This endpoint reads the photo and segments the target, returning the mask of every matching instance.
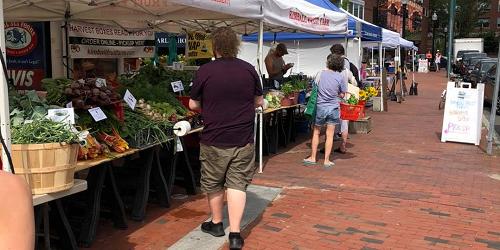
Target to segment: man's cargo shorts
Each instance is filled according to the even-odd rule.
[[[246,191],[247,187],[251,182],[256,170],[255,159],[255,151],[254,144],[248,144],[243,147],[237,147],[223,148],[201,144],[200,145],[201,179],[201,190],[206,193],[212,193],[220,191],[226,188],[238,190],[242,191]]]

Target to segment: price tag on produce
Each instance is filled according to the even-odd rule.
[[[179,92],[184,90],[184,89],[182,81],[174,81],[176,82],[171,82],[171,87],[172,85],[173,92]]]
[[[47,118],[55,122],[67,123],[71,124],[75,124],[75,118],[74,109],[72,108],[63,108],[61,109],[49,109],[48,112]]]
[[[136,98],[133,96],[129,90],[127,90],[124,96],[124,100],[132,110],[134,110],[137,102]]]
[[[66,108],[73,108],[73,106],[72,101],[66,104]]]
[[[173,62],[173,67],[172,65],[173,70],[178,70],[182,71],[184,66],[184,64],[179,62]]]
[[[96,122],[106,119],[107,119],[107,117],[101,109],[100,107],[95,107],[97,108],[89,109],[88,111]]]

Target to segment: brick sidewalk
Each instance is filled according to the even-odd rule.
[[[301,161],[310,151],[305,141],[267,160],[264,174],[257,175],[253,184],[281,187],[285,189],[253,226],[244,232],[246,236],[246,249],[486,249],[500,249],[500,160],[496,157],[488,157],[479,147],[454,143],[441,143],[439,138],[442,122],[442,112],[437,109],[441,91],[445,86],[444,73],[417,74],[419,85],[419,96],[409,96],[404,104],[389,102],[389,113],[371,113],[374,127],[369,135],[352,135],[346,155],[334,154],[333,158],[337,164],[333,169],[325,170],[320,167],[303,167]],[[113,231],[107,222],[99,231],[98,240],[92,249],[109,249],[110,244],[117,249],[162,249],[172,244],[208,217],[208,208],[204,196],[200,195],[169,210],[152,206],[148,208],[148,220],[143,223],[133,223],[127,231]]]
[[[280,199],[276,200],[266,211],[257,225],[247,233],[247,249],[488,249],[500,249],[500,181],[488,176],[500,172],[500,159],[487,156],[480,148],[470,145],[451,143],[441,143],[439,136],[442,124],[442,112],[437,109],[441,90],[445,87],[444,74],[418,74],[419,96],[409,96],[402,105],[390,101],[388,113],[372,113],[374,128],[369,135],[351,135],[349,153],[345,155],[334,155],[336,166],[331,170],[325,170],[320,167],[306,169],[298,163],[310,151],[304,143],[269,160],[264,174],[258,177],[254,183],[262,185],[281,186],[285,188]]]

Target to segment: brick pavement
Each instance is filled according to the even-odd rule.
[[[445,86],[444,73],[417,74],[419,85],[419,96],[409,96],[402,105],[390,101],[388,113],[371,113],[374,127],[369,135],[352,135],[346,155],[334,154],[333,158],[337,164],[333,169],[327,170],[317,167],[303,167],[300,162],[310,151],[305,141],[267,160],[264,174],[256,176],[254,184],[281,187],[285,189],[253,226],[244,232],[246,236],[246,249],[480,249],[500,249],[500,160],[496,157],[487,157],[481,147],[455,143],[441,143],[439,137],[442,121],[442,112],[437,109],[440,93]],[[148,222],[133,224],[129,230],[114,232],[104,229],[100,230],[94,249],[109,248],[109,244],[125,249],[159,249],[170,245],[204,220],[208,214],[207,204],[201,195],[191,198],[191,202],[179,203],[179,207],[169,210],[149,207]]]

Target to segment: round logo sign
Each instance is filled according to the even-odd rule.
[[[32,52],[36,48],[37,42],[37,35],[35,31],[31,25],[27,23],[22,22],[20,23],[6,23],[5,30],[5,35],[7,55],[17,57],[26,55]]]

